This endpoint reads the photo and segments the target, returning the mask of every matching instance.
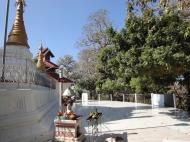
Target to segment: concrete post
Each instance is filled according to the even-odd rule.
[[[125,95],[123,93],[123,102],[125,102]]]
[[[62,96],[61,98],[62,94],[62,84],[59,80],[59,111],[62,112]],[[62,71],[63,70],[59,69],[58,68],[59,78],[62,78]]]
[[[3,61],[2,59],[3,63],[3,67],[2,70],[1,81],[3,81],[4,83],[5,79],[5,64],[6,58],[5,60],[6,54],[6,46],[7,36],[8,22],[9,10],[10,0],[7,0],[6,16],[5,19],[5,28],[4,37],[4,41],[3,56]]]
[[[176,110],[176,96],[177,95],[173,94],[173,99],[174,107]]]
[[[138,103],[137,105],[138,101],[137,98],[137,94],[135,92],[135,107],[137,110]]]
[[[101,94],[98,94],[98,100],[101,101]]]
[[[113,100],[112,95],[111,93],[110,95],[110,100],[112,101]]]

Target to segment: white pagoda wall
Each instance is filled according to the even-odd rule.
[[[0,142],[39,142],[46,141],[53,138],[54,128],[53,121],[55,117],[58,110],[58,94],[56,90],[48,87],[44,87],[40,85],[35,85],[33,81],[33,76],[37,71],[35,66],[32,62],[32,55],[28,49],[24,47],[20,46],[7,46],[6,55],[5,79],[11,82],[0,82]],[[0,77],[2,73],[2,52],[4,51],[0,48]],[[47,77],[45,74],[43,76]]]
[[[1,96],[0,103],[0,142],[7,142],[11,141],[18,142],[27,142],[32,141],[41,142],[53,138],[54,131],[53,122],[55,116],[58,111],[58,95],[54,92],[56,91],[45,87],[33,86],[33,88],[26,88],[18,89],[14,88],[12,89],[8,88],[0,89],[0,98]]]
[[[30,81],[32,80],[36,70],[36,66],[33,64],[32,59],[32,55],[28,48],[22,46],[10,45],[6,48],[5,73],[5,79],[9,81],[15,81],[15,82],[19,80],[19,82],[21,81],[23,82]],[[2,67],[3,69],[2,61],[3,55],[3,51],[1,48],[0,53],[0,60],[1,58],[0,65],[0,76],[2,73]]]

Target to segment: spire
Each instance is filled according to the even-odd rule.
[[[44,71],[45,69],[45,65],[43,59],[44,61],[44,56],[42,52],[43,47],[41,43],[40,47],[38,57],[37,65],[36,65],[38,69]]]
[[[24,10],[23,9],[25,5],[25,4],[24,0],[16,0],[16,18],[13,25],[11,32],[9,34],[8,38],[7,45],[21,45],[25,46],[29,48],[27,36],[24,24],[23,17]]]

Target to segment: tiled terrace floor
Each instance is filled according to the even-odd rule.
[[[127,133],[127,138],[126,142],[184,142],[190,142],[190,117],[187,116],[187,114],[181,111],[178,111],[173,108],[156,108],[152,109],[151,105],[142,104],[128,103],[129,102],[103,101],[98,102],[92,101],[87,102],[89,103],[76,103],[74,107],[75,107],[75,111],[79,114],[83,115],[84,120],[83,126],[85,129],[86,133],[91,132],[91,131],[86,120],[85,120],[88,115],[89,111],[95,111],[95,108],[97,108],[99,112],[103,113],[101,126],[100,124],[98,128],[99,132],[99,137],[103,136],[107,134],[111,135]]]

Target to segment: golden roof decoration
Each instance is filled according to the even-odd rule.
[[[40,48],[39,51],[40,49],[38,56],[38,60],[36,65],[37,67],[37,69],[44,71],[45,70],[44,57],[44,56],[42,52],[42,44]]]
[[[29,48],[27,35],[26,32],[24,24],[23,15],[24,11],[25,1],[23,0],[16,0],[16,17],[11,31],[8,36],[7,46],[8,45],[22,45],[27,47],[28,48]]]

